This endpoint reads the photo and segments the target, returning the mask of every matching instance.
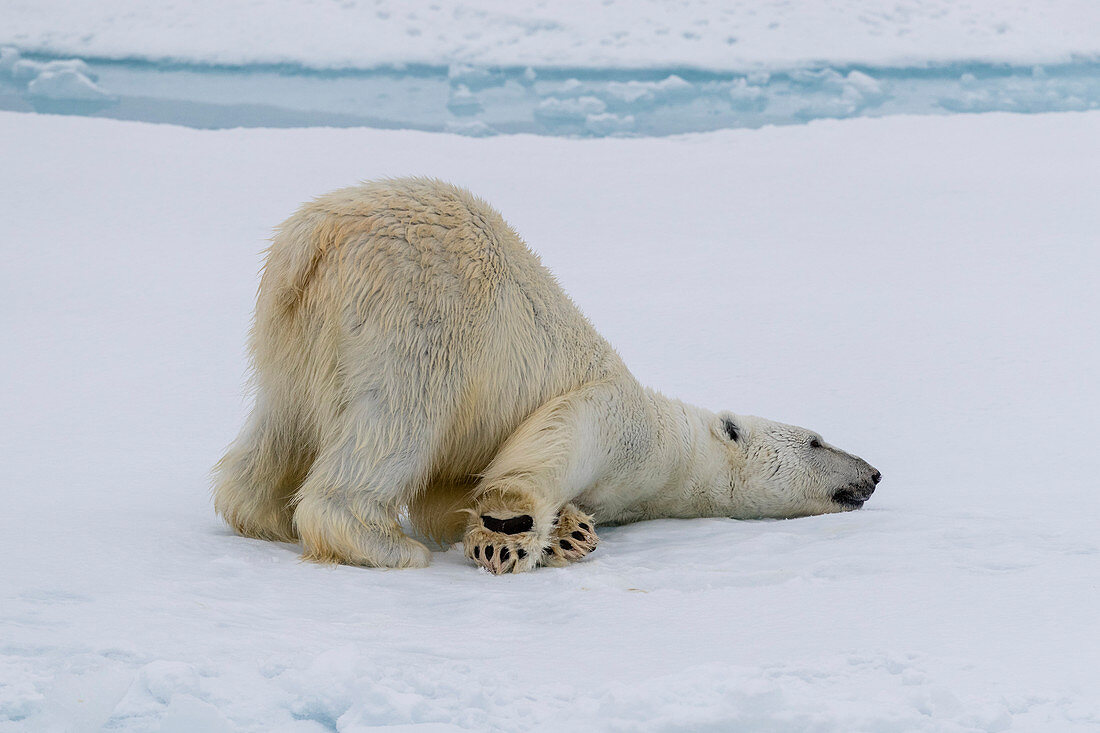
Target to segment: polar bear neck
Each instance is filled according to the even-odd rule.
[[[634,467],[626,472],[612,471],[623,484],[620,490],[604,490],[591,493],[582,498],[582,503],[595,513],[599,522],[623,523],[648,519],[711,516],[729,516],[734,495],[727,452],[713,434],[712,426],[719,419],[713,412],[665,396],[650,388],[642,388],[644,409],[628,409],[630,420],[645,424],[643,432],[649,436],[649,450],[643,455],[632,455]]]
[[[666,411],[672,415],[669,444],[679,449],[670,464],[674,468],[666,482],[647,504],[649,518],[678,517],[727,516],[732,495],[726,453],[714,436],[712,426],[717,420],[717,415],[703,408],[658,395],[666,404]]]

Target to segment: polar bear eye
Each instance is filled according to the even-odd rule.
[[[816,438],[812,438],[809,443],[809,446],[815,449],[822,447],[821,441]]]

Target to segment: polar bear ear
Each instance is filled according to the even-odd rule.
[[[732,441],[739,441],[741,436],[741,430],[731,417],[723,415],[721,424],[723,433]]]

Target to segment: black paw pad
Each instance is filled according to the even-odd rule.
[[[521,548],[520,548],[516,550],[517,557],[521,560],[524,559],[527,555],[527,551]]]
[[[506,547],[502,547],[499,553],[499,558],[501,562],[507,561],[510,556],[510,550]]]
[[[579,531],[575,531],[570,534],[573,538],[579,541],[583,541],[585,539],[585,535]]]
[[[480,557],[480,546],[475,545],[473,549],[473,554],[475,559],[479,559]]]
[[[504,534],[519,534],[530,530],[533,526],[533,520],[531,516],[527,515],[522,515],[506,519],[500,519],[487,515],[481,515],[480,518],[485,528],[491,531]]]
[[[494,553],[494,545],[486,545],[485,556],[487,560],[492,560]]]
[[[590,530],[590,526],[586,523],[582,522],[583,523],[579,523],[579,527],[585,531],[589,531]]]
[[[565,540],[560,540],[559,544],[561,548],[567,551],[573,551],[573,546],[569,541]]]

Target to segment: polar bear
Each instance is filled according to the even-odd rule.
[[[254,409],[239,436],[215,468],[215,509],[242,536],[302,543],[307,560],[395,568],[427,566],[431,551],[401,530],[403,512],[423,535],[449,542],[461,539],[467,557],[496,575],[576,561],[596,548],[595,522],[622,523],[661,517],[786,518],[859,508],[873,492],[881,474],[866,462],[828,444],[815,432],[750,416],[708,411],[661,395],[637,382],[613,348],[599,335],[525,243],[494,209],[465,190],[434,179],[379,180],[333,192],[304,205],[278,228],[264,266],[250,343],[256,393]]]

